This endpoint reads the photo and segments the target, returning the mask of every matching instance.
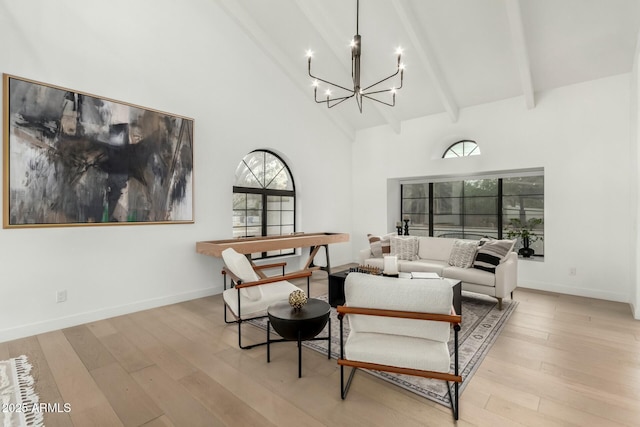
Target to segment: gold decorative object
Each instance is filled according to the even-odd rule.
[[[307,303],[307,297],[304,291],[302,290],[294,290],[289,296],[289,303],[295,310],[299,309],[304,305]]]

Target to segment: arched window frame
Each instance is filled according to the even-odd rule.
[[[455,158],[472,156],[481,154],[480,148],[476,141],[470,140],[464,139],[466,140],[461,140],[454,143],[449,146],[443,153],[442,158]],[[456,147],[462,145],[462,155],[460,155],[453,150]],[[467,152],[466,147],[469,143],[473,143],[473,148]],[[448,156],[449,153],[453,153],[454,155]]]
[[[295,220],[296,216],[296,195],[294,178],[288,165],[279,155],[269,150],[259,149],[247,154],[238,165],[236,172],[244,165],[247,171],[251,173],[260,187],[237,185],[238,175],[233,187],[233,222],[232,227],[234,237],[249,237],[283,235],[287,235],[295,232],[296,228]],[[257,153],[263,154],[263,159],[261,164],[263,172],[260,180],[246,161],[249,156]],[[267,163],[267,156],[271,156],[277,160],[280,168],[273,176],[270,181],[266,182],[266,174],[264,170]],[[252,259],[259,259],[296,253],[294,249],[289,250],[274,251],[252,254]],[[268,188],[274,180],[283,170],[287,177],[286,182],[291,189],[280,189]],[[260,200],[259,209],[249,209],[248,202],[250,197],[255,201]],[[250,224],[248,219],[259,217],[259,224]],[[244,208],[240,208],[239,204],[243,199],[237,195],[244,195],[245,203]],[[276,228],[279,228],[279,232],[275,233]],[[259,212],[259,215],[249,215]],[[243,223],[239,218],[244,218]],[[260,233],[256,233],[259,227]],[[240,214],[244,211],[244,215]]]

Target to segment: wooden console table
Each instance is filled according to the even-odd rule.
[[[196,252],[202,254],[215,257],[221,257],[222,251],[228,248],[232,248],[239,253],[247,255],[251,262],[251,253],[264,252],[276,250],[303,248],[310,247],[310,252],[309,257],[303,269],[314,268],[313,260],[321,247],[325,247],[327,263],[327,267],[315,267],[330,272],[329,244],[334,243],[349,242],[349,234],[345,233],[297,233],[292,235],[258,237],[208,241],[201,241],[196,243]]]

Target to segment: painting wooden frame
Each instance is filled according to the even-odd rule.
[[[100,225],[193,223],[193,119],[15,76],[3,74],[3,228],[46,227]]]

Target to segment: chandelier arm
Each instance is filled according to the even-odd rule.
[[[341,89],[349,92],[353,94],[356,92],[352,89],[349,89],[340,85],[336,84],[320,78],[313,75],[309,72],[309,76],[316,80]]]
[[[391,92],[399,90],[401,88],[396,88],[394,89],[383,89],[375,91],[366,92],[362,92],[362,94],[363,96],[368,95],[372,95],[380,93]]]
[[[361,95],[365,98],[372,100],[391,107],[395,106],[395,95],[393,98],[393,103],[389,103],[378,99],[374,97],[365,94]]]
[[[353,94],[346,96],[341,97],[320,99],[320,101],[317,97],[317,91],[314,91],[314,99],[316,103],[334,103],[333,105],[338,105],[336,104],[351,98],[356,94]],[[337,103],[333,102],[338,101]]]
[[[355,93],[354,89],[349,89],[340,85],[333,83],[313,75],[311,72],[311,61],[309,57],[308,66],[308,75],[312,78],[327,84],[341,89],[347,91],[351,93]]]
[[[352,96],[341,98],[336,98],[341,100],[337,101],[339,102],[334,102],[332,105],[331,102],[337,100],[335,99],[331,100],[331,99],[328,101],[324,101],[327,102],[327,106],[328,108],[332,108],[341,103],[351,98],[353,95]]]
[[[383,79],[364,88],[362,91],[365,91],[373,87],[390,79],[394,77],[399,74],[401,70],[399,67],[398,70],[394,73]],[[402,83],[402,76],[403,72],[401,75],[401,85]]]

